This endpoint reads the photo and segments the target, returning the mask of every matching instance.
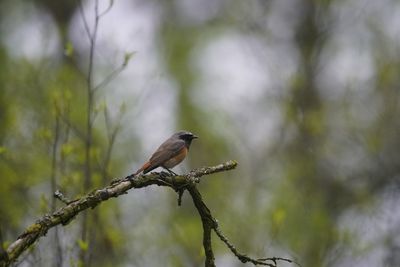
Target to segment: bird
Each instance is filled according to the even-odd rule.
[[[199,137],[187,131],[180,131],[175,133],[158,147],[158,148],[152,155],[149,160],[142,165],[142,167],[137,170],[134,175],[135,176],[141,173],[145,174],[159,167],[166,169],[169,173],[173,175],[178,175],[169,169],[174,167],[183,161],[187,155],[188,151],[193,139],[197,139]]]

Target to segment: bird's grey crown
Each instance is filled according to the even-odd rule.
[[[185,131],[180,131],[174,134],[178,136],[180,137],[187,136],[194,136],[191,132]]]

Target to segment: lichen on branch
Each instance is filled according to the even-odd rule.
[[[203,226],[203,244],[205,251],[206,258],[205,263],[205,267],[215,266],[215,261],[211,241],[211,231],[214,230],[219,238],[225,243],[240,261],[245,262],[250,262],[257,265],[277,266],[277,261],[281,260],[292,262],[291,260],[282,258],[266,258],[271,263],[268,263],[263,259],[256,260],[237,252],[222,233],[218,226],[216,219],[211,214],[211,212],[202,199],[202,197],[196,186],[202,176],[234,169],[237,165],[236,161],[231,160],[221,164],[214,166],[195,169],[184,175],[173,176],[164,172],[159,173],[155,172],[149,174],[136,176],[130,175],[122,179],[114,179],[109,186],[95,190],[85,196],[72,200],[67,200],[60,191],[55,192],[55,197],[61,200],[66,206],[60,208],[51,214],[47,214],[42,217],[33,224],[26,228],[24,232],[12,243],[8,247],[0,256],[0,266],[8,266],[17,260],[19,256],[38,240],[48,232],[48,230],[58,225],[65,225],[71,222],[79,213],[90,208],[92,209],[103,202],[127,193],[131,188],[143,188],[151,185],[166,186],[171,187],[180,194],[185,190],[189,192],[201,218]]]

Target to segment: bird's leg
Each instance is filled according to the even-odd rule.
[[[157,179],[157,181],[161,182],[163,184],[173,188],[173,184],[170,183],[162,179],[165,178],[160,175],[161,179]]]
[[[162,168],[166,169],[172,176],[178,176],[178,174],[177,174],[168,168],[164,167]]]
[[[161,172],[159,173],[161,174],[159,174],[161,178],[165,179],[167,177],[171,175],[172,174],[163,171]]]
[[[169,185],[177,192],[178,196],[178,206],[181,206],[183,193],[184,193],[185,187],[187,185],[185,185],[178,187],[175,184],[174,180],[175,180],[173,176],[172,179],[172,185]],[[164,169],[168,171],[170,175],[174,176],[178,176],[178,174],[177,174],[168,168],[162,166]],[[162,174],[166,173],[164,172],[160,173]]]

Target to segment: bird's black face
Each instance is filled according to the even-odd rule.
[[[185,140],[183,141],[189,142],[193,140],[194,139],[198,138],[199,137],[189,132],[183,131],[177,133],[180,139]]]
[[[185,141],[187,149],[188,147],[188,150],[191,144],[192,140],[198,138],[197,136],[189,132],[185,131],[182,131],[175,134],[174,135],[178,137],[180,139],[184,141]]]

